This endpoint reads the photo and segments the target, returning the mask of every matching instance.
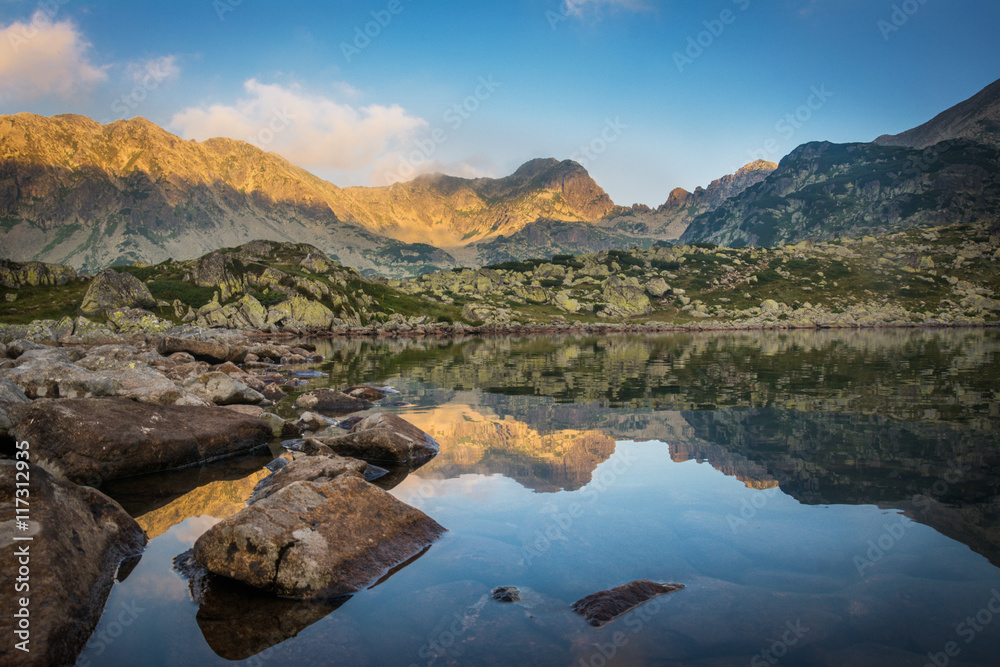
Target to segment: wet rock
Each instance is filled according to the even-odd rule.
[[[641,604],[659,595],[673,592],[685,588],[680,584],[662,584],[646,580],[638,580],[622,586],[590,595],[579,600],[572,605],[573,610],[586,618],[592,626],[599,627]]]
[[[232,580],[212,574],[197,564],[192,549],[174,558],[174,569],[187,580],[192,598],[199,608],[195,618],[206,642],[218,656],[230,661],[246,660],[295,636],[308,627],[321,620],[344,604],[351,596],[314,601],[292,600],[278,598]]]
[[[520,600],[520,592],[518,588],[510,586],[502,586],[493,590],[491,594],[494,600],[502,602],[514,602]]]
[[[446,530],[419,510],[402,503],[356,474],[345,474],[328,483],[295,482],[214,526],[197,540],[193,551],[198,563],[210,571],[280,595],[302,599],[320,598],[353,593],[369,585],[395,566],[406,561],[439,538]]]
[[[347,435],[328,438],[316,438],[317,441],[339,455],[357,458],[368,461],[385,462],[396,464],[410,464],[427,461],[439,452],[438,443],[426,433],[396,415],[385,413],[377,413],[359,421]]]
[[[171,337],[165,337],[157,340],[156,349],[161,355],[166,356],[179,352],[185,352],[192,355],[195,359],[213,364],[220,364],[229,360],[230,350],[228,345],[215,341],[209,341],[193,339],[186,339]]]
[[[266,399],[276,402],[280,401],[288,396],[279,385],[271,383],[273,384],[266,384],[262,390],[260,390]]]
[[[371,404],[367,401],[347,395],[341,392],[328,389],[321,389],[310,392],[299,397],[293,406],[297,409],[327,413],[340,414],[347,414],[371,408]]]
[[[317,432],[332,426],[336,426],[339,424],[338,420],[326,417],[317,413],[309,412],[305,412],[300,416],[299,420],[294,423],[304,431],[311,432]]]
[[[150,405],[119,398],[34,401],[22,411],[18,424],[11,430],[17,438],[31,442],[33,459],[75,482],[96,485],[106,480],[184,467],[250,451],[267,444],[273,435],[267,422],[222,408],[168,405]]]
[[[336,456],[330,457],[315,457],[301,458],[292,462],[260,482],[255,489],[247,504],[251,505],[270,496],[293,483],[301,481],[312,482],[322,484],[348,473],[364,475],[369,466],[364,461]]]
[[[246,385],[230,376],[220,372],[210,372],[185,381],[183,386],[197,395],[217,405],[223,406],[232,405],[256,405],[264,401],[264,396]]]
[[[19,609],[15,587],[16,568],[13,557],[15,549],[29,544],[31,564],[30,655],[15,649],[15,638],[11,633],[0,645],[0,663],[7,665],[27,664],[48,665],[74,664],[101,616],[120,562],[125,558],[140,553],[147,541],[142,529],[117,503],[98,491],[55,478],[39,465],[33,465],[30,472],[31,494],[30,529],[17,534],[34,537],[31,542],[14,542],[16,462],[9,460],[0,461],[0,513],[5,529],[0,535],[0,548],[10,556],[11,565],[0,569],[0,587],[5,615]],[[37,443],[32,442],[32,454]]]
[[[108,312],[125,308],[156,308],[156,302],[149,290],[144,284],[132,275],[125,273],[121,273],[109,268],[99,273],[91,283],[87,291],[80,308],[81,312],[87,316],[101,316]]]
[[[381,388],[367,386],[349,387],[342,392],[347,395],[367,401],[372,402],[378,401],[383,399],[390,395],[390,392]]]

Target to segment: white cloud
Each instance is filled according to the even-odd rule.
[[[599,14],[606,9],[639,12],[651,10],[648,0],[564,0],[562,10],[568,16],[584,17],[589,11]]]
[[[354,105],[327,97],[306,93],[298,86],[267,85],[252,79],[244,83],[246,96],[232,105],[220,104],[185,109],[174,115],[170,126],[186,138],[200,140],[216,137],[227,137],[250,142],[266,151],[278,153],[297,166],[328,174],[332,171],[371,173],[376,166],[397,161],[416,132],[427,126],[426,121],[410,114],[398,105]],[[340,88],[341,95],[352,97],[352,89]]]
[[[134,84],[148,86],[150,81],[161,83],[168,81],[173,81],[179,78],[181,71],[175,55],[171,55],[148,60],[129,63],[125,68],[126,77]]]
[[[88,61],[87,52],[90,46],[71,21],[54,22],[48,13],[38,10],[28,22],[18,21],[0,29],[0,103],[16,103],[29,102],[44,98],[72,99],[91,90],[93,86],[107,79],[106,68],[95,66]]]

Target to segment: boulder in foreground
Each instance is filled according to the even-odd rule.
[[[367,417],[355,425],[349,434],[328,438],[315,438],[316,441],[327,447],[335,454],[374,462],[398,464],[410,464],[425,462],[439,453],[438,443],[426,433],[398,416],[388,413],[377,413]]]
[[[304,599],[324,598],[353,593],[369,585],[390,569],[406,561],[438,539],[446,530],[422,512],[399,501],[386,492],[368,483],[358,473],[347,473],[327,483],[295,482],[212,527],[196,541],[194,552],[198,563],[209,571],[282,596]]]
[[[37,400],[20,410],[13,432],[19,440],[29,440],[34,461],[62,474],[71,481],[93,485],[112,479],[185,467],[249,451],[268,444],[272,436],[271,426],[265,421],[223,408],[168,405],[150,405],[119,398],[95,399]]]
[[[30,471],[31,503],[29,530],[14,532],[16,480],[16,462],[11,460],[0,461],[0,517],[6,529],[0,534],[0,547],[9,557],[5,567],[0,568],[0,594],[6,619],[3,628],[12,622],[20,597],[29,595],[15,592],[16,563],[14,552],[28,544],[30,555],[30,654],[13,647],[18,640],[12,632],[4,631],[5,639],[0,645],[0,665],[73,665],[99,620],[122,559],[141,553],[147,538],[138,524],[114,501],[96,490],[56,479],[39,466],[33,464]],[[32,541],[13,541],[15,535],[33,537]]]
[[[622,586],[593,594],[583,598],[572,605],[573,610],[585,617],[592,626],[599,627],[637,606],[659,595],[673,592],[685,588],[680,584],[662,584],[646,580],[638,580]]]

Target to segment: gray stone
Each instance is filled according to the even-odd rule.
[[[135,277],[126,273],[121,273],[109,268],[99,273],[92,282],[83,300],[80,310],[85,316],[101,316],[108,312],[125,308],[156,308],[156,301],[152,296],[147,287]]]

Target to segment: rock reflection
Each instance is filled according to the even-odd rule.
[[[243,509],[256,484],[271,473],[265,467],[270,459],[253,456],[190,469],[113,481],[103,486],[102,491],[114,498],[131,514],[152,539],[167,532],[172,527],[191,517],[206,516],[223,519]]]
[[[198,566],[191,550],[175,557],[174,567],[188,582],[191,597],[199,606],[196,619],[206,641],[216,654],[229,661],[246,660],[297,635],[303,630],[321,620],[342,606],[352,596],[346,596],[320,601],[302,601],[279,598],[256,590],[234,581],[213,575]]]
[[[441,452],[425,469],[429,473],[450,478],[469,473],[490,475],[498,473],[516,481],[525,487],[540,492],[553,492],[561,490],[577,490],[589,483],[596,467],[609,459],[615,450],[615,439],[597,430],[561,430],[543,433],[520,421],[480,412],[470,406],[452,403],[438,408],[407,414],[406,418],[436,439],[441,447]]]

